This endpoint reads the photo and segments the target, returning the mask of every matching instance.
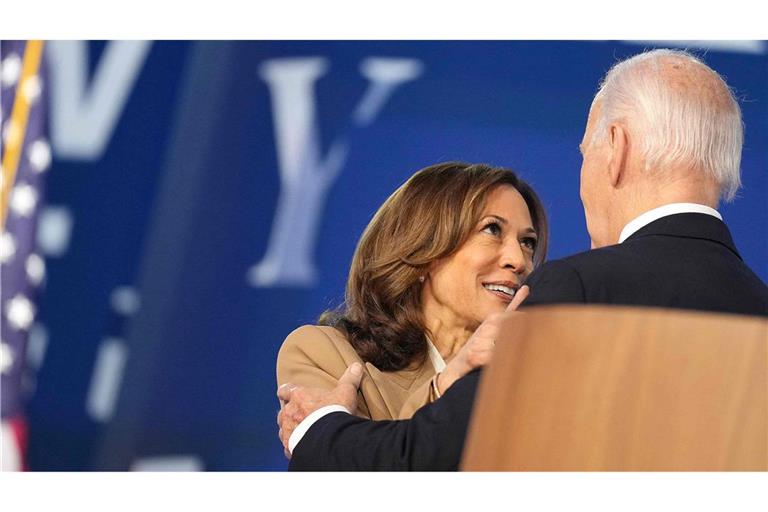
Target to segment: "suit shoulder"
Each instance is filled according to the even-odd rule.
[[[284,341],[278,354],[278,366],[289,361],[311,361],[322,365],[331,362],[344,364],[360,359],[344,335],[334,327],[311,325],[304,325],[291,332]]]
[[[558,261],[562,262],[577,271],[581,269],[610,261],[614,261],[621,258],[627,247],[618,244],[585,251],[566,257]]]
[[[583,303],[588,302],[588,291],[607,279],[607,276],[613,275],[623,259],[619,246],[610,246],[579,253],[559,259],[549,261],[538,267],[529,277],[526,282],[531,288],[531,295],[526,301],[526,305],[548,304]]]
[[[595,274],[602,275],[609,275],[618,270],[623,270],[626,265],[630,264],[634,258],[631,253],[635,252],[633,248],[617,245],[613,245],[581,252],[545,263],[540,269],[546,269],[546,273],[562,278],[578,278],[583,281],[593,279]]]
[[[343,334],[335,328],[325,326],[309,325],[304,325],[297,328],[286,337],[281,347],[280,352],[287,351],[299,351],[309,354],[331,351],[338,351],[340,346],[348,343]]]
[[[526,280],[531,289],[530,295],[524,304],[527,306],[560,303],[582,303],[585,299],[583,280],[577,267],[566,259],[548,261],[536,269]]]
[[[532,272],[527,281],[528,284],[536,284],[555,280],[560,281],[564,280],[569,281],[579,281],[581,270],[584,265],[582,261],[582,253],[570,256],[564,258],[547,261],[538,267]]]

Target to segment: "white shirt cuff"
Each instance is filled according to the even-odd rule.
[[[288,448],[290,453],[292,454],[296,446],[300,441],[311,426],[317,421],[326,415],[335,412],[343,412],[350,414],[349,410],[343,406],[339,405],[328,405],[320,408],[310,414],[303,420],[296,427],[289,438]]]

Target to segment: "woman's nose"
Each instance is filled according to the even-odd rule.
[[[527,260],[520,244],[516,241],[504,245],[501,256],[500,261],[502,267],[511,269],[517,274],[523,274],[527,269]]]

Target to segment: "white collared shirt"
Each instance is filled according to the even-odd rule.
[[[436,372],[436,373],[440,373],[446,368],[446,364],[443,358],[437,349],[427,336],[428,352],[430,360]]]
[[[292,453],[296,446],[303,437],[309,428],[317,421],[328,414],[335,412],[345,412],[350,414],[350,411],[344,406],[335,404],[322,407],[311,413],[297,425],[289,438],[289,452]],[[446,363],[439,352],[429,338],[427,337],[429,359],[435,369],[436,373],[442,372],[446,368]]]
[[[710,207],[704,205],[693,203],[672,203],[655,208],[640,215],[628,223],[621,232],[618,243],[622,243],[633,234],[645,226],[658,219],[671,215],[683,213],[700,213],[710,215],[722,220],[721,214],[716,210]]]

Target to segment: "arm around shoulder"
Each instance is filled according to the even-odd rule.
[[[480,372],[476,370],[459,380],[438,400],[419,409],[410,420],[390,421],[371,421],[340,413],[328,414],[311,426],[295,449],[289,467],[293,471],[406,471],[450,471],[458,469]]]

